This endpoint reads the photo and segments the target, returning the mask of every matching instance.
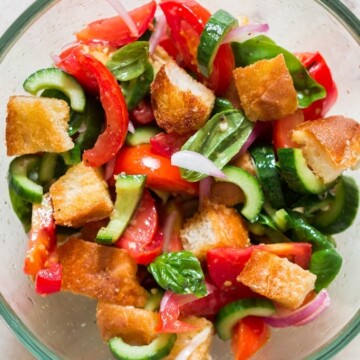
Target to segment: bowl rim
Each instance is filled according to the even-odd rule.
[[[38,339],[26,326],[20,319],[7,303],[0,292],[0,314],[5,322],[22,343],[26,349],[36,357],[45,360],[61,360],[58,356]],[[54,5],[59,0],[35,0],[11,25],[0,38],[0,63],[12,46],[25,30],[32,20],[33,20],[43,11]],[[360,332],[360,308],[348,324],[334,337],[306,359],[311,360],[325,360],[333,357],[354,339]],[[360,44],[360,20],[342,3],[338,0],[313,0],[321,5],[342,23],[358,44]]]

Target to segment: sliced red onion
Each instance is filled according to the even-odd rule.
[[[171,211],[169,215],[167,215],[164,221],[163,232],[163,240],[164,238],[163,247],[163,252],[168,252],[168,248],[171,240],[175,222],[177,217],[177,213],[174,209],[174,211]]]
[[[129,132],[133,134],[135,133],[135,129],[133,124],[129,119],[128,130]]]
[[[131,33],[134,37],[138,37],[139,35],[138,29],[135,22],[134,21],[125,8],[119,0],[106,0],[114,9],[119,15],[123,20],[128,27]]]
[[[166,30],[166,24],[167,26],[166,20],[164,14],[161,14],[160,16],[156,18],[156,24],[155,29],[152,34],[149,40],[149,50],[150,54],[153,54],[155,50],[162,38],[165,34]]]
[[[105,180],[108,181],[113,175],[115,166],[116,158],[117,157],[115,157],[111,159],[111,160],[106,163],[105,168]]]
[[[50,53],[50,57],[53,62],[55,65],[59,63],[60,63],[61,59],[62,58],[58,57],[60,56],[54,53]]]
[[[175,358],[174,360],[187,360],[191,354],[193,354],[196,349],[203,343],[204,343],[207,338],[211,333],[211,329],[208,325],[207,327],[191,339],[187,346],[182,349]]]
[[[314,299],[302,307],[294,311],[286,310],[282,311],[276,315],[269,317],[265,317],[264,320],[270,326],[279,328],[283,327],[294,326],[299,326],[304,325],[313,320],[318,316],[325,310],[330,306],[330,297],[326,289],[322,289],[317,295]]]
[[[269,29],[269,25],[267,24],[248,24],[250,25],[246,25],[240,26],[230,31],[224,38],[222,42],[222,44],[224,44],[234,42],[242,42],[249,39],[258,33],[263,33],[268,31]]]
[[[198,172],[207,175],[220,178],[226,179],[226,175],[215,165],[216,164],[204,156],[196,152],[188,150],[183,150],[173,154],[171,158],[171,164],[185,169]]]
[[[201,208],[209,197],[210,195],[211,190],[212,178],[211,177],[207,177],[203,179],[202,179],[199,184],[199,202],[200,208]]]

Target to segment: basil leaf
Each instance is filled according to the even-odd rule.
[[[112,54],[110,59],[106,65],[110,71],[111,71],[118,81],[129,81],[138,77],[143,74],[145,70],[148,63],[148,59],[149,43],[146,41],[136,41],[121,48]]]
[[[173,291],[174,293],[183,294],[193,294],[199,297],[207,295],[207,291],[204,276],[199,260],[190,252],[186,251],[167,253],[157,257],[154,262],[149,265],[148,269],[152,274],[157,283],[164,289]]]
[[[297,92],[298,102],[300,108],[305,108],[311,105],[315,101],[324,98],[326,95],[326,90],[310,76],[306,69],[294,54],[277,45],[273,40],[263,35],[260,35],[241,43],[233,43],[232,46],[235,57],[236,66],[247,66],[263,59],[271,59],[280,54],[284,54],[285,61],[293,80],[294,85]]]
[[[189,150],[197,152],[214,162],[217,167],[221,169],[237,154],[248,138],[254,126],[245,116],[243,112],[239,110],[233,109],[225,111],[216,114],[182,146],[181,150]],[[191,170],[181,169],[181,176],[188,181],[195,182],[208,176]]]
[[[338,273],[342,265],[342,258],[336,250],[332,248],[333,249],[328,249],[316,251],[312,254],[309,267],[309,271],[318,276],[315,285],[315,291],[318,292],[322,289],[327,287],[331,283]]]

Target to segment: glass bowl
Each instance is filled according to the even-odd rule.
[[[23,94],[22,84],[25,78],[36,70],[51,65],[50,53],[58,54],[65,45],[73,41],[73,33],[94,19],[114,15],[113,10],[106,1],[92,0],[37,0],[13,25],[0,40],[0,76],[1,80],[0,95],[1,132],[2,140],[0,158],[1,175],[0,240],[2,249],[0,255],[1,279],[0,311],[4,319],[28,349],[39,359],[110,359],[108,347],[102,342],[95,321],[95,301],[79,296],[63,293],[45,297],[37,296],[33,289],[33,284],[22,272],[22,265],[27,239],[10,206],[7,188],[7,171],[9,160],[6,156],[4,133],[7,100],[11,94]],[[320,51],[328,61],[339,89],[339,98],[331,113],[360,119],[359,91],[360,21],[336,0],[243,0],[239,1],[229,0],[216,1],[202,0],[201,2],[213,12],[220,7],[226,9],[236,16],[247,15],[252,22],[269,23],[270,29],[269,36],[282,46],[292,51]],[[360,262],[360,216],[349,230],[336,236],[339,252],[343,255],[344,262],[341,272],[329,288],[333,304],[328,311],[315,321],[305,327],[273,330],[271,338],[265,347],[256,355],[255,359],[327,359],[335,354],[360,332],[360,282],[357,276]],[[231,358],[228,344],[215,339],[213,354],[215,359]],[[141,5],[145,0],[122,0],[128,9]],[[360,177],[358,172],[350,174],[359,181]]]

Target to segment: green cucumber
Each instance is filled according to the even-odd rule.
[[[329,204],[327,210],[321,210],[315,213],[311,224],[327,234],[335,234],[343,231],[349,227],[353,222],[356,216],[359,204],[359,193],[357,185],[354,179],[344,176],[342,176],[334,189],[335,193],[335,197]]]
[[[215,179],[218,181],[224,181],[233,183],[240,187],[244,193],[245,197],[245,201],[244,205],[240,211],[242,215],[250,221],[255,221],[261,211],[264,200],[264,196],[259,183],[256,178],[246,171],[240,168],[234,166],[226,165],[222,170],[225,175],[226,175],[226,179]]]
[[[268,299],[262,298],[250,298],[246,299],[243,299],[232,302],[224,306],[216,315],[214,324],[217,333],[219,337],[223,340],[229,340],[232,335],[232,331],[235,325],[243,318],[250,315],[257,316],[270,316],[275,313],[275,307],[272,301]]]
[[[283,195],[280,181],[276,167],[276,161],[274,152],[272,147],[268,146],[259,146],[252,149],[250,153],[255,163],[257,174],[261,185],[266,197],[270,203],[273,208],[277,209],[285,207],[285,201]]]
[[[158,288],[154,288],[150,290],[149,296],[147,302],[144,307],[145,310],[152,311],[157,311],[159,310],[161,301],[164,294],[164,290]]]
[[[121,360],[158,360],[163,358],[169,354],[176,340],[177,336],[174,334],[161,334],[148,345],[138,346],[130,345],[124,342],[120,337],[116,337],[109,340],[109,346],[112,353],[116,359]]]
[[[23,84],[24,90],[34,95],[36,95],[40,90],[49,89],[56,89],[62,91],[70,100],[71,108],[76,111],[83,112],[85,108],[86,101],[84,92],[81,86],[74,77],[57,68],[47,68],[39,70],[32,74],[27,78]]]
[[[38,184],[29,178],[29,175],[31,171],[38,168],[40,164],[40,158],[36,155],[23,155],[12,160],[9,167],[9,186],[15,191],[17,195],[21,197],[25,200],[29,202],[36,203],[41,203],[43,194],[43,190],[42,186]]]
[[[285,232],[288,228],[288,214],[285,209],[279,209],[272,215],[272,219],[274,222],[276,226],[276,228],[282,232]]]
[[[142,127],[136,128],[134,133],[128,133],[126,137],[126,144],[130,146],[135,146],[143,144],[149,144],[151,138],[160,132],[160,129],[153,126],[146,126]]]
[[[311,171],[307,165],[301,149],[289,148],[282,148],[278,150],[278,155],[281,174],[286,181],[289,187],[293,190],[300,193],[305,193],[320,194],[324,192],[327,188],[323,181],[319,178]]]
[[[78,144],[75,142],[73,148],[65,152],[61,153],[61,155],[66,165],[69,166],[75,165],[81,162],[81,150]]]
[[[218,113],[228,110],[234,109],[234,107],[232,103],[227,99],[219,97],[218,96],[215,100],[214,106],[213,108],[211,117]]]
[[[119,239],[125,229],[137,207],[142,195],[143,189],[145,184],[146,176],[142,175],[132,175],[120,174],[116,176],[115,190],[116,188],[116,199],[114,209],[110,217],[110,221],[106,227],[102,227],[97,234],[96,241],[101,244],[110,245]]]
[[[39,181],[42,185],[43,184],[47,183],[54,179],[55,175],[55,171],[57,163],[58,154],[56,153],[45,153],[41,159],[39,170]]]
[[[26,201],[21,197],[9,186],[9,194],[12,207],[19,220],[20,220],[26,232],[28,232],[31,228],[32,205],[32,203],[30,202]]]
[[[229,31],[238,26],[238,22],[236,18],[226,11],[221,9],[213,14],[207,22],[204,29],[201,34],[200,38],[200,42],[197,51],[197,63],[200,71],[204,76],[208,77],[212,72],[213,62],[223,39]]]

